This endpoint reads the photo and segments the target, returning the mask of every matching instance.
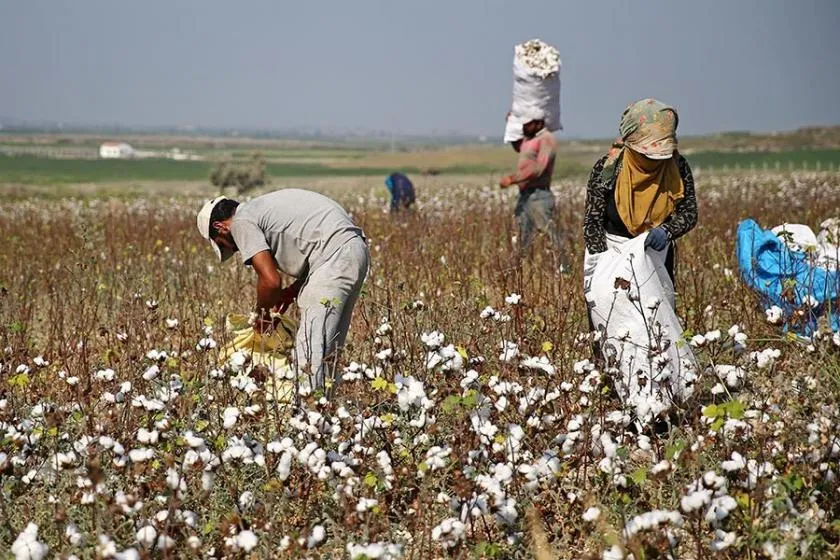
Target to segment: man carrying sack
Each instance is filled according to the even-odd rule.
[[[554,221],[555,200],[550,188],[553,175],[557,144],[552,132],[561,129],[560,118],[560,60],[558,50],[537,39],[516,46],[513,66],[514,82],[512,107],[506,118],[505,140],[520,154],[516,173],[502,177],[499,187],[506,188],[516,184],[519,188],[519,196],[515,211],[520,226],[519,245],[519,257],[527,256],[535,231],[546,233],[549,237],[555,252],[555,265],[559,272],[567,271],[568,267],[564,257],[561,238]]]
[[[197,217],[197,226],[202,237],[209,240],[220,261],[224,262],[236,252],[240,253],[243,264],[252,266],[258,275],[255,331],[262,332],[272,330],[275,322],[271,317],[271,311],[284,313],[295,300],[302,314],[295,341],[295,357],[299,373],[308,374],[308,386],[316,391],[326,388],[327,371],[324,362],[343,346],[349,329],[353,309],[360,293],[369,265],[369,254],[364,234],[340,205],[323,195],[300,189],[285,189],[260,196],[242,204],[222,196],[215,198],[203,206]],[[297,279],[289,286],[283,289],[280,271]]]

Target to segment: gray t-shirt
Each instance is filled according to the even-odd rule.
[[[348,240],[363,236],[362,230],[354,224],[351,218],[341,206],[326,196],[302,189],[284,189],[260,196],[238,206],[232,220],[231,233],[245,265],[249,264],[252,257],[261,251],[268,250],[274,255],[279,269],[290,276],[297,277],[315,269],[325,261]]]

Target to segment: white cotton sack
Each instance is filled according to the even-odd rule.
[[[561,62],[558,50],[538,39],[534,39],[516,46],[513,67],[514,82],[513,87],[513,98],[510,114],[507,120],[504,138],[505,143],[523,139],[522,126],[531,120],[544,119],[549,131],[561,130],[560,109],[560,74]]]

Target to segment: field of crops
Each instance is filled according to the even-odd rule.
[[[246,160],[257,151],[263,154],[267,162],[267,173],[271,179],[325,177],[384,177],[397,169],[416,176],[430,169],[445,175],[490,174],[498,176],[509,171],[516,163],[516,154],[508,147],[468,147],[441,149],[423,149],[393,153],[374,150],[299,149],[242,151],[229,149],[203,152],[208,159],[201,161],[175,161],[166,159],[112,160],[86,159],[62,159],[29,155],[10,156],[0,154],[0,184],[41,185],[65,185],[87,183],[206,181],[217,161],[229,158]],[[769,152],[689,151],[686,156],[695,168],[720,171],[751,170],[758,171],[831,170],[840,169],[840,149],[813,149]],[[601,152],[591,146],[566,146],[560,150],[555,167],[555,178],[585,175]]]
[[[787,221],[817,225],[840,209],[840,173],[702,174],[697,183],[701,224],[679,243],[678,311],[703,370],[694,395],[667,430],[637,432],[612,390],[611,376],[593,364],[581,288],[583,177],[557,183],[558,218],[576,267],[568,277],[555,275],[544,242],[524,264],[513,259],[517,242],[512,195],[475,183],[453,187],[443,180],[420,191],[418,214],[395,220],[385,212],[381,184],[332,190],[370,237],[372,265],[336,375],[340,378],[332,401],[307,396],[298,407],[282,407],[272,396],[273,377],[265,371],[218,359],[227,338],[224,316],[253,306],[254,272],[232,262],[220,266],[194,228],[200,196],[158,195],[133,199],[51,200],[21,196],[0,206],[0,551],[45,550],[65,558],[225,557],[366,558],[649,558],[828,558],[840,556],[840,402],[840,336],[828,333],[802,343],[768,322],[762,302],[740,283],[734,260],[734,232],[739,220],[751,216],[767,227]],[[157,162],[203,176],[181,162]]]

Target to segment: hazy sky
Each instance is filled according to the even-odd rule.
[[[452,131],[500,135],[511,94],[513,45],[536,36],[558,47],[562,58],[562,112],[566,135],[606,137],[614,135],[623,106],[637,98],[653,96],[678,106],[682,134],[729,130],[785,130],[805,125],[840,124],[840,32],[840,0],[644,0],[622,1],[366,0],[226,1],[0,0],[0,116],[35,121],[99,124],[282,128],[303,126],[358,127],[413,133]]]

